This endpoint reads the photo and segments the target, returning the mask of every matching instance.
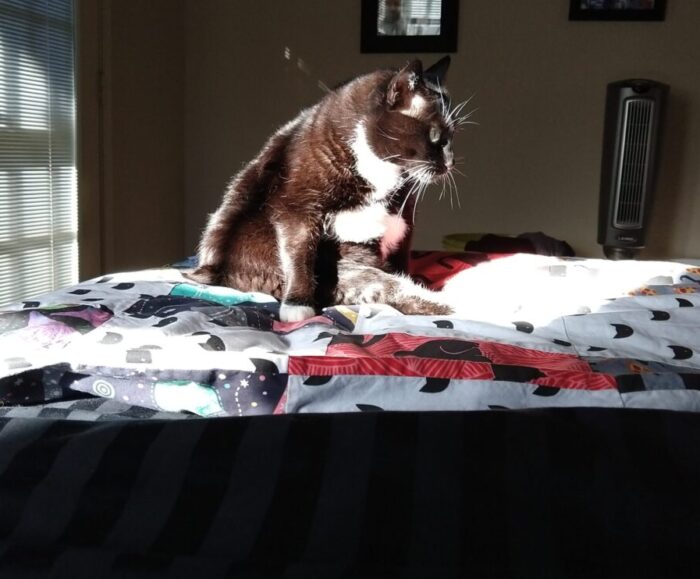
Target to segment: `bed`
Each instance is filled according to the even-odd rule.
[[[700,445],[700,267],[674,262],[631,262],[475,253],[415,252],[411,273],[426,285],[452,295],[461,308],[455,316],[404,316],[384,305],[337,306],[301,323],[280,323],[277,301],[266,295],[194,284],[182,273],[191,265],[107,275],[0,309],[0,575],[75,577],[141,576],[344,577],[579,576],[640,573],[644,576],[692,576],[700,526]]]

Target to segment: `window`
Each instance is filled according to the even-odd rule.
[[[77,210],[77,188],[75,158],[74,39],[73,0],[0,0],[0,306],[75,283],[78,277]]]

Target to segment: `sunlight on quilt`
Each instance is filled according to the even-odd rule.
[[[662,292],[664,287],[682,283],[689,266],[679,263],[644,261],[617,261],[553,257],[528,254],[518,254],[489,261],[461,271],[445,283],[443,291],[457,310],[457,317],[509,324],[515,319],[524,320],[536,327],[544,325],[562,316],[586,314],[602,311],[616,299],[639,295]],[[683,290],[674,286],[673,291],[678,292]],[[687,284],[695,288],[697,284]]]

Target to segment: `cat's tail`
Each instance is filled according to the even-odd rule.
[[[455,309],[440,292],[434,292],[412,281],[408,276],[388,273],[377,268],[364,265],[346,260],[341,260],[338,266],[338,281],[335,293],[335,303],[349,305],[364,303],[369,304],[388,304],[406,315],[448,315],[454,313]]]

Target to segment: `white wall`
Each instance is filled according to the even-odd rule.
[[[580,255],[601,255],[595,240],[605,84],[626,78],[645,77],[671,84],[671,95],[660,177],[647,257],[677,256],[700,257],[700,43],[697,39],[700,5],[696,0],[670,1],[665,23],[568,22],[568,0],[532,0],[526,3],[501,0],[465,0],[461,2],[458,52],[454,56],[449,85],[456,99],[472,96],[479,127],[470,127],[456,140],[457,154],[465,157],[460,184],[461,209],[427,198],[420,208],[416,247],[439,247],[443,234],[459,231],[517,233],[539,230],[570,242]],[[355,0],[254,1],[185,0],[185,253],[193,251],[208,214],[216,208],[227,180],[255,154],[271,131],[321,96],[320,81],[330,86],[376,67],[402,64],[408,56],[399,54],[365,55],[359,53],[359,2]],[[423,55],[426,63],[440,55]]]

